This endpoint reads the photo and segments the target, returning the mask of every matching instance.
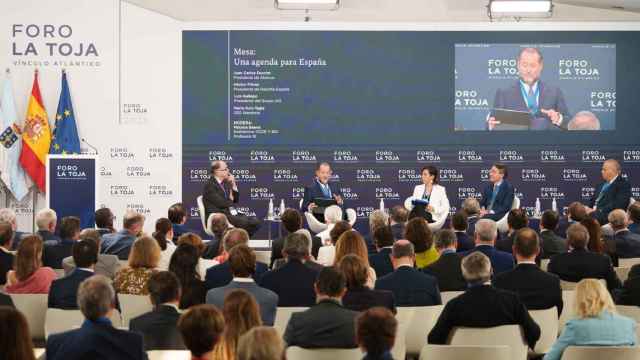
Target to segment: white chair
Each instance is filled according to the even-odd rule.
[[[619,264],[618,266],[622,268],[631,268],[633,265],[640,264],[640,258],[619,258],[618,262]]]
[[[507,346],[482,346],[460,345],[433,345],[429,344],[424,346],[420,353],[419,360],[467,360],[471,359],[476,360],[511,360],[511,349]]]
[[[256,261],[264,263],[268,265],[270,264],[271,258],[271,250],[260,250],[258,251],[254,251],[256,256]]]
[[[430,229],[432,232],[440,230],[443,226],[447,219],[447,216],[442,217],[444,218],[439,219],[433,223],[429,223],[428,225]],[[404,204],[405,209],[409,210],[407,211],[412,211],[414,206],[413,206],[412,202],[414,198],[413,196],[409,196],[409,197],[405,199]],[[448,215],[450,208],[448,207],[444,213]]]
[[[625,282],[628,278],[629,272],[630,272],[630,268],[626,267],[616,267],[614,269],[618,278],[619,278],[621,282]]]
[[[48,294],[9,294],[17,310],[19,310],[25,317],[27,321],[32,339],[39,340],[44,339],[45,335],[45,319],[48,302]]]
[[[153,350],[151,351],[147,351],[147,353],[149,360],[191,360],[191,355],[190,351],[186,350]]]
[[[543,310],[529,310],[530,315],[539,326],[541,330],[541,335],[533,350],[535,354],[544,354],[548,352],[556,340],[558,335],[558,312],[556,307]]]
[[[397,310],[398,310],[395,316],[398,326],[397,325],[396,335],[393,347],[391,350],[392,357],[395,359],[405,359],[407,354],[406,338],[409,326],[414,314],[413,310],[407,311],[401,311],[402,307],[398,307]]]
[[[640,347],[595,346],[570,346],[565,349],[562,356],[562,360],[600,360],[604,359],[611,360],[636,360],[640,358]]]
[[[325,223],[320,222],[313,214],[309,212],[305,212],[304,214],[307,221],[310,231],[316,234],[321,232],[325,230],[327,228],[327,224]]]
[[[508,216],[507,212],[497,223],[498,231],[504,233],[508,231],[508,224],[507,220]],[[511,208],[512,210],[520,207],[520,199],[516,196],[514,194],[514,199]]]
[[[558,322],[558,333],[560,334],[562,331],[566,322],[571,319],[575,317],[574,303],[575,303],[575,290],[562,290],[563,309]]]
[[[295,346],[286,348],[286,359],[289,360],[360,360],[363,355],[359,348],[349,349],[331,349],[327,348],[317,349],[306,349]]]
[[[542,259],[541,262],[541,266],[540,266],[543,271],[547,271],[549,262],[550,262],[550,259]]]
[[[397,307],[398,314],[397,317],[399,322],[404,321],[408,318],[409,322],[405,335],[406,353],[413,356],[419,355],[423,347],[426,344],[428,335],[432,329],[440,315],[445,305],[436,305],[434,306],[412,307]]]
[[[441,295],[442,305],[446,305],[450,300],[464,293],[464,291],[443,291],[445,292],[441,292]]]
[[[616,309],[619,314],[625,316],[629,317],[633,319],[638,323],[640,323],[640,307],[636,306],[622,305],[616,305]]]
[[[206,213],[202,195],[201,195],[197,197],[197,204],[199,211],[201,223],[202,226],[204,231],[210,236],[214,236],[213,232],[209,229],[207,225],[209,223],[206,218],[205,220]]]
[[[278,307],[277,309],[273,327],[281,338],[283,336],[290,318],[293,313],[300,312],[304,311],[308,309],[307,307]]]
[[[153,309],[149,296],[143,295],[117,294],[120,306],[122,313],[122,323],[123,327],[128,328],[131,319],[143,314],[149,312]]]
[[[52,334],[59,333],[77,328],[81,326],[85,319],[80,310],[66,310],[53,308],[49,308],[46,310],[45,321],[45,339],[47,338]],[[120,313],[116,310],[114,310],[110,318],[113,326],[117,328],[121,326],[121,320]]]
[[[504,345],[509,346],[511,353],[510,358],[514,360],[526,360],[528,347],[523,338],[521,326],[517,325],[505,325],[501,326],[486,328],[465,328],[467,327],[454,328],[450,343],[452,345],[480,345],[484,346],[491,345]]]

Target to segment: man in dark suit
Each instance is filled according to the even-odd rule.
[[[110,208],[103,207],[95,211],[95,221],[96,229],[99,233],[102,236],[106,234],[110,234],[116,232],[113,225],[113,221],[115,217]]]
[[[565,128],[571,119],[563,94],[560,89],[540,80],[540,76],[543,69],[543,57],[538,48],[527,47],[520,50],[517,59],[517,66],[520,79],[508,88],[504,89],[497,89],[493,109],[504,109],[527,112],[531,114],[529,129],[534,130],[554,130]],[[496,119],[493,110],[487,120],[489,130],[500,124]]]
[[[495,276],[493,283],[494,287],[516,292],[528,310],[535,310],[546,309],[557,306],[558,316],[560,315],[563,307],[562,296],[562,291],[559,278],[555,275],[546,272],[542,270],[536,265],[535,260],[540,251],[539,241],[537,233],[533,230],[529,228],[522,228],[516,234],[513,249],[518,265],[513,270],[501,273]]]
[[[496,221],[500,220],[511,209],[514,198],[514,187],[506,180],[508,173],[506,166],[501,163],[495,163],[489,171],[489,178],[490,184],[487,185],[483,191],[480,203],[482,207],[480,211],[480,217],[487,218]]]
[[[625,281],[617,299],[616,304],[623,305],[627,305],[640,306],[640,263],[632,266],[630,270],[628,275],[628,279]]]
[[[627,215],[623,209],[615,209],[609,213],[608,218],[609,222],[614,233],[613,240],[615,243],[615,252],[616,258],[633,258],[640,257],[640,234],[632,233],[627,227],[628,220]]]
[[[96,274],[103,275],[113,280],[121,265],[120,261],[116,255],[104,254],[98,254],[97,258],[97,262],[94,269]],[[91,241],[96,245],[96,249],[100,250],[101,238],[97,232],[92,229],[85,229],[80,234],[80,239],[83,240]],[[74,270],[76,266],[72,255],[62,260],[62,264],[65,274],[68,275]]]
[[[447,344],[451,331],[457,327],[467,327],[482,328],[506,325],[521,325],[525,341],[532,350],[541,335],[541,329],[530,316],[526,308],[519,298],[517,294],[497,288],[491,285],[491,264],[487,256],[479,252],[475,252],[462,259],[462,270],[465,278],[469,284],[469,289],[459,296],[449,301],[445,306],[435,325],[428,336],[428,344]]]
[[[394,240],[399,240],[405,238],[404,234],[407,221],[408,221],[409,213],[405,207],[401,205],[397,205],[392,207],[390,211],[390,217],[389,215],[391,229],[392,231]]]
[[[47,266],[56,269],[63,269],[62,260],[71,255],[73,245],[79,240],[80,232],[80,221],[79,217],[69,216],[62,219],[59,229],[61,239],[58,243],[49,242],[45,242],[42,258],[43,266]]]
[[[471,253],[478,251],[483,253],[490,259],[493,271],[497,274],[514,268],[514,260],[512,254],[495,249],[495,243],[497,235],[497,227],[496,222],[490,219],[481,219],[476,223],[474,242],[475,240],[476,247],[472,250],[466,252],[460,253],[462,257],[466,256]]]
[[[391,254],[394,241],[394,237],[392,230],[389,226],[383,226],[376,229],[373,234],[372,237],[375,243],[377,251],[375,254],[369,255],[369,261],[370,265],[375,271],[378,278],[382,277],[394,271],[394,269],[391,258]]]
[[[552,257],[549,263],[547,271],[557,275],[564,281],[577,282],[585,278],[606,279],[607,286],[610,291],[620,287],[620,282],[614,270],[611,260],[608,256],[588,251],[587,246],[589,238],[589,234],[586,228],[580,224],[572,224],[567,230],[567,240],[570,251]]]
[[[305,348],[353,348],[357,347],[355,336],[355,318],[359,313],[342,307],[341,300],[346,292],[346,281],[343,274],[333,267],[326,267],[319,273],[318,278],[314,286],[317,298],[317,304],[305,311],[292,314],[287,326],[283,337],[288,346],[297,346]]]
[[[129,328],[132,332],[136,332],[143,335],[145,350],[178,350],[185,349],[183,341],[177,328],[177,323],[180,316],[178,309],[181,293],[181,288],[178,278],[172,272],[165,271],[155,273],[151,276],[148,282],[149,296],[154,309],[151,311],[131,319]]]
[[[47,340],[46,349],[46,359],[51,360],[115,359],[126,360],[136,360],[147,359],[143,344],[143,337],[139,334],[114,328],[109,319],[114,308],[115,298],[115,293],[108,279],[100,275],[96,275],[81,283],[78,292],[78,305],[86,319],[80,328],[57,334],[50,335]]]
[[[324,208],[319,206],[314,201],[315,199],[320,198],[330,200],[334,200],[341,207],[344,221],[347,219],[346,212],[343,208],[343,198],[338,186],[331,187],[329,183],[332,174],[331,165],[327,162],[321,162],[317,164],[315,171],[315,177],[312,185],[305,187],[302,206],[302,211],[310,211],[320,222],[324,222]]]
[[[145,219],[144,215],[132,210],[128,210],[125,214],[123,220],[123,227],[119,232],[102,235],[101,252],[107,254],[117,255],[120,260],[127,260],[132,246],[137,237],[142,231]]]
[[[590,201],[589,207],[586,208],[588,214],[599,221],[601,225],[605,225],[608,221],[608,214],[615,209],[621,209],[626,210],[629,205],[631,194],[631,185],[621,174],[621,167],[618,161],[614,159],[606,159],[603,164],[601,171],[602,177],[604,181],[597,186],[594,195]]]
[[[12,226],[9,222],[0,222],[0,287],[6,283],[6,276],[9,270],[13,270],[14,254],[10,250],[12,241],[14,234]]]
[[[17,248],[22,238],[28,234],[17,230],[17,217],[15,212],[10,208],[0,208],[0,223],[5,222],[10,224],[12,230],[11,247],[6,249],[13,251],[17,250]]]
[[[566,252],[567,250],[566,240],[555,233],[559,222],[559,217],[558,213],[552,210],[547,210],[543,212],[540,221],[540,234],[542,253],[542,258],[547,259],[555,255]]]
[[[630,222],[628,225],[628,229],[633,233],[640,234],[640,202],[636,201],[628,207],[627,212],[628,217]]]
[[[287,232],[291,234],[303,228],[303,218],[299,211],[289,208],[282,213],[281,218],[282,224]],[[274,268],[274,262],[283,257],[282,251],[285,240],[285,236],[272,242],[271,260],[269,264],[270,268]],[[316,259],[318,255],[319,249],[322,245],[321,239],[316,236],[312,236],[312,247],[311,254]]]
[[[375,286],[375,290],[385,290],[393,292],[395,300],[397,306],[424,306],[439,305],[442,303],[439,289],[437,279],[414,268],[415,254],[413,244],[407,240],[399,240],[393,245],[392,256],[393,266],[395,271],[377,279]]]
[[[57,222],[57,215],[55,211],[48,208],[44,208],[39,211],[36,215],[36,223],[38,230],[36,234],[40,236],[46,244],[53,243],[59,243],[61,239],[55,233]],[[18,244],[13,245],[17,248]]]
[[[97,262],[98,249],[96,243],[89,240],[82,240],[74,243],[72,249],[73,257],[76,267],[70,274],[60,279],[54,280],[51,285],[48,297],[48,308],[71,309],[77,309],[77,294],[80,284],[86,279],[94,275],[95,265]]]
[[[461,267],[462,256],[456,252],[457,244],[457,239],[452,230],[444,229],[436,233],[435,240],[435,246],[440,255],[437,261],[422,269],[425,273],[436,277],[440,291],[462,291],[467,288],[467,284],[462,274]]]
[[[521,209],[513,209],[509,211],[507,218],[508,232],[499,237],[497,241],[496,248],[501,251],[511,253],[513,248],[515,233],[519,230],[528,226],[528,218],[525,211]]]
[[[587,218],[587,210],[585,205],[580,202],[576,201],[571,203],[568,207],[566,217],[560,220],[557,229],[556,227],[555,233],[562,238],[566,239],[566,231],[569,226],[574,223],[578,223]]]
[[[242,214],[237,212],[233,206],[239,202],[239,192],[235,179],[227,165],[226,162],[218,160],[212,163],[210,180],[205,184],[203,192],[203,201],[205,209],[205,219],[208,219],[210,214],[215,213],[224,213],[231,224],[237,227],[245,229],[251,236],[260,228],[260,221],[255,217]]]
[[[467,197],[463,202],[460,210],[463,214],[467,216],[467,228],[466,232],[472,239],[475,232],[475,223],[479,220],[481,208],[478,199],[471,197]]]
[[[467,234],[468,224],[468,217],[464,211],[458,211],[452,216],[451,221],[451,226],[456,235],[457,241],[457,247],[456,251],[463,252],[474,248],[474,244],[473,237]]]

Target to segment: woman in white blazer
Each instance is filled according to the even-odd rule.
[[[433,166],[426,166],[422,168],[421,173],[422,184],[415,186],[412,199],[423,199],[428,201],[427,212],[430,212],[435,223],[447,217],[450,208],[450,204],[444,187],[438,184],[439,172],[437,168]]]

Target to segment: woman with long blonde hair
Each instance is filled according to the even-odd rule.
[[[346,255],[352,254],[357,256],[361,259],[368,269],[368,278],[366,283],[366,287],[373,288],[377,277],[374,269],[370,266],[366,244],[364,239],[357,230],[352,229],[344,232],[338,239],[336,243],[334,262],[333,265],[337,265]]]
[[[214,349],[214,358],[218,360],[236,360],[237,348],[239,338],[253,328],[262,325],[258,304],[252,295],[246,291],[241,289],[237,289],[229,292],[224,298],[223,315],[226,323],[224,332],[222,337]]]

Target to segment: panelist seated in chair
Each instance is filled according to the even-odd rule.
[[[308,211],[314,215],[320,222],[325,222],[324,213],[325,207],[332,205],[337,205],[343,208],[343,197],[337,185],[332,187],[329,183],[332,173],[331,165],[327,162],[321,162],[316,166],[315,173],[315,177],[313,182],[310,186],[306,186],[303,198],[302,211]],[[343,219],[347,221],[346,213],[343,209]]]
[[[412,202],[413,208],[409,217],[412,218],[416,216],[420,216],[426,219],[430,223],[436,222],[446,217],[450,208],[450,204],[444,187],[438,184],[439,176],[439,172],[437,168],[433,166],[424,166],[421,171],[421,176],[422,184],[415,186],[412,197]]]
[[[506,179],[508,175],[507,168],[503,163],[496,163],[489,169],[489,178],[490,184],[487,185],[483,191],[480,204],[483,208],[480,212],[481,217],[491,219],[498,222],[506,214],[510,211],[514,198],[514,188]]]

